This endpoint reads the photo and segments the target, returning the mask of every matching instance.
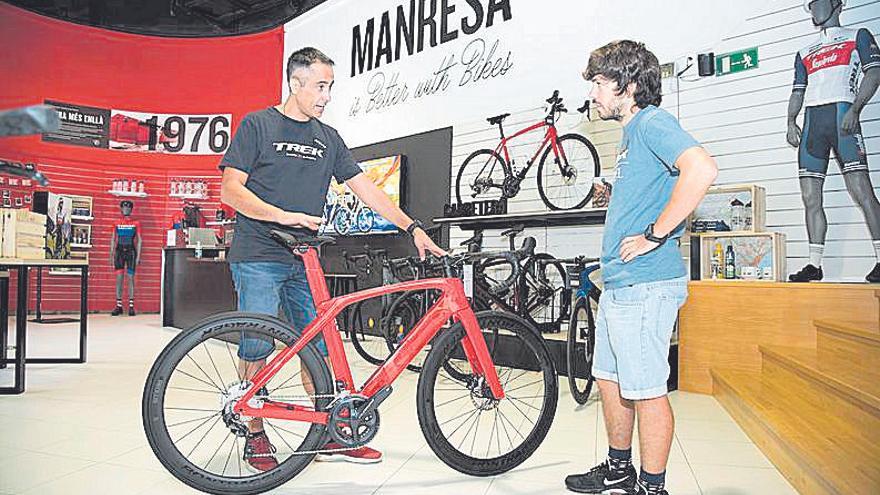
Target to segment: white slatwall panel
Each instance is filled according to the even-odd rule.
[[[738,30],[717,43],[713,50],[720,53],[758,46],[760,58],[759,69],[722,77],[709,77],[696,80],[664,81],[664,108],[679,116],[682,124],[715,157],[720,169],[717,185],[757,182],[767,188],[767,228],[787,234],[788,272],[805,265],[808,254],[803,208],[797,178],[797,152],[785,142],[787,104],[791,89],[795,53],[817,34],[798,0],[781,0],[772,3],[742,24]],[[873,248],[861,213],[849,197],[836,164],[832,160],[825,186],[825,205],[829,226],[826,247],[825,273],[828,280],[861,280],[874,263]],[[526,234],[536,237],[540,248],[563,258],[579,254],[599,255],[603,227],[527,229]],[[610,175],[621,134],[620,127],[613,123],[583,122],[576,113],[566,117],[559,125],[560,134],[576,130],[588,136],[599,152],[604,176]],[[498,130],[482,119],[454,126],[452,176],[453,189],[458,167],[469,154],[479,148],[494,148],[498,139]],[[862,112],[862,125],[869,156],[875,190],[880,188],[880,99],[876,97]],[[845,26],[865,26],[880,39],[880,0],[851,0],[840,19]],[[537,193],[536,172],[533,168],[523,185],[523,191],[508,204],[511,211],[539,211],[545,208]],[[539,107],[525,107],[512,113],[504,123],[507,134],[541,118],[544,111]],[[541,136],[535,132],[514,142],[511,151],[514,157],[535,149]],[[486,232],[486,248],[506,247],[495,232]],[[451,234],[452,246],[472,235],[453,227]],[[583,95],[562,94],[570,108],[577,108]]]

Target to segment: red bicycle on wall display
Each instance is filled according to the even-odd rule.
[[[493,311],[473,312],[466,297],[463,281],[456,277],[466,259],[459,255],[436,260],[446,277],[415,280],[369,289],[331,299],[316,251],[334,239],[273,230],[273,236],[304,261],[318,316],[300,335],[284,322],[266,315],[231,312],[210,317],[176,336],[159,355],[146,380],[142,403],[143,423],[150,446],[162,464],[176,477],[195,489],[218,494],[253,494],[276,488],[301,472],[331,439],[345,450],[363,447],[375,437],[380,427],[379,405],[392,393],[392,383],[423,348],[430,346],[417,386],[416,404],[419,422],[428,445],[443,462],[462,473],[488,477],[508,471],[526,460],[545,438],[555,413],[558,393],[555,367],[543,340],[528,324],[514,315]],[[335,318],[346,306],[391,293],[426,290],[439,291],[439,297],[384,363],[360,386],[355,385]],[[259,417],[272,444],[277,467],[252,475],[242,454],[249,422]],[[243,336],[276,343],[264,366],[248,380],[236,352]],[[514,271],[500,285],[511,285],[518,274],[511,253],[487,253],[487,257],[508,257]],[[322,334],[329,356],[323,359],[311,340]]]
[[[556,127],[556,122],[561,114],[567,112],[557,89],[547,101],[549,105],[547,114],[542,121],[520,130],[509,137],[504,136],[503,122],[509,113],[487,119],[490,125],[498,125],[501,137],[499,144],[493,149],[481,149],[474,152],[465,159],[458,172],[455,185],[457,204],[475,200],[500,200],[512,198],[517,195],[528,172],[540,156],[537,174],[538,193],[545,204],[550,210],[572,210],[584,207],[592,196],[593,177],[600,177],[601,170],[598,153],[592,143],[584,136],[574,133],[559,136]],[[508,147],[510,141],[524,134],[547,127],[542,143],[522,169],[517,172]],[[589,101],[576,110],[581,113],[589,112]]]

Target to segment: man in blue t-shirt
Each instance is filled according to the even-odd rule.
[[[697,206],[718,174],[715,162],[669,113],[657,107],[661,102],[660,68],[656,57],[641,43],[626,40],[613,42],[591,53],[584,77],[593,84],[590,96],[602,120],[618,120],[624,128],[617,158],[614,190],[608,210],[603,240],[602,264],[604,285],[596,321],[595,346],[592,371],[601,394],[609,447],[608,459],[587,473],[568,476],[565,481],[570,490],[585,493],[665,494],[665,471],[673,434],[673,415],[666,393],[669,374],[668,355],[671,335],[679,309],[687,297],[686,271],[677,241],[684,229],[684,221]],[[638,418],[642,470],[637,479],[631,456],[631,443],[635,419]]]

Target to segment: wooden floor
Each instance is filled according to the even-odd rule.
[[[713,393],[786,478],[803,494],[880,494],[880,306],[876,289],[867,285],[803,284],[773,284],[751,288],[736,284],[695,284],[691,288],[690,299],[681,316],[681,389]]]

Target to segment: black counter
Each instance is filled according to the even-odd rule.
[[[219,312],[234,310],[236,306],[235,294],[228,262],[216,258],[220,251],[216,249],[202,249],[203,258],[195,258],[195,248],[164,248],[162,300],[162,314],[163,326],[186,328],[203,318]]]

